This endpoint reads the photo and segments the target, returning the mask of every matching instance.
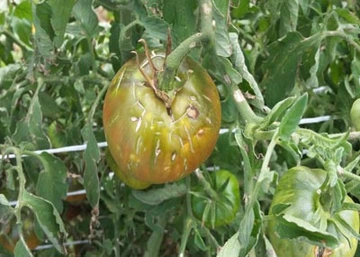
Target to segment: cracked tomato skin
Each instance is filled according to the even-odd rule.
[[[105,97],[103,111],[103,122],[105,134],[110,152],[120,169],[125,173],[139,180],[155,184],[177,181],[192,172],[209,157],[216,143],[221,123],[221,108],[217,88],[208,73],[198,64],[190,58],[185,58],[182,62],[174,79],[179,89],[169,93],[174,96],[170,111],[165,105],[155,94],[140,71],[135,58],[123,65],[113,79]],[[144,72],[151,80],[156,81],[148,61],[144,56],[139,56],[140,66]],[[151,58],[155,66],[161,71],[166,56],[162,53],[153,53]]]
[[[332,249],[327,249],[323,247],[318,247],[300,239],[288,239],[280,238],[277,234],[277,219],[270,219],[267,230],[270,241],[278,257],[354,257],[358,242],[356,238],[350,236],[347,238],[334,226],[332,220],[345,222],[356,231],[359,231],[359,216],[358,212],[354,211],[345,210],[337,212],[331,216],[329,212],[322,208],[318,191],[326,179],[326,171],[319,169],[310,169],[306,167],[296,167],[287,171],[280,180],[270,207],[269,216],[273,215],[273,208],[276,204],[283,203],[291,203],[290,207],[284,211],[288,214],[308,222],[317,227],[320,221],[327,224],[327,231],[335,233],[340,243],[339,247]],[[351,198],[346,195],[345,202],[353,202]]]

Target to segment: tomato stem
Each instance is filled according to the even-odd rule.
[[[344,171],[339,172],[339,175],[342,176],[343,176],[349,179],[355,180],[359,182],[360,182],[360,176],[348,171],[342,170]]]
[[[256,115],[248,103],[245,97],[240,89],[234,84],[232,84],[231,88],[233,93],[233,97],[235,101],[238,110],[242,118],[245,122],[246,123],[257,123],[262,120],[261,119],[260,117]]]

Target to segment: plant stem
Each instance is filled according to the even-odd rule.
[[[185,252],[188,239],[191,231],[193,227],[193,222],[192,218],[188,217],[187,217],[184,222],[184,229],[182,234],[180,247],[179,252],[179,257],[183,257],[185,256]]]
[[[233,97],[235,101],[237,108],[242,118],[245,122],[246,123],[257,123],[262,120],[261,119],[261,118],[256,115],[249,105],[240,89],[235,85],[233,84],[232,83],[231,88],[233,93]]]
[[[158,230],[154,230],[149,239],[147,243],[147,250],[144,255],[144,257],[155,257],[159,256],[160,247],[162,242],[165,228],[168,220],[168,216],[169,216],[166,212],[165,214],[160,217],[159,217],[157,225],[159,228]]]
[[[338,175],[343,176],[349,179],[358,181],[359,183],[360,181],[360,176],[357,175],[351,172],[347,171],[343,170],[345,171],[340,171],[342,172]]]

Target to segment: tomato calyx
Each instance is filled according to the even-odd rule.
[[[168,111],[169,115],[171,115],[171,107],[173,100],[173,98],[169,96],[170,90],[169,92],[165,92],[165,91],[159,88],[159,77],[161,73],[164,69],[165,64],[165,60],[161,67],[157,68],[152,59],[156,57],[156,54],[150,53],[150,51],[145,40],[141,39],[138,41],[144,45],[145,54],[147,62],[148,63],[152,73],[151,77],[148,76],[143,69],[141,64],[139,60],[139,57],[136,51],[132,51],[136,56],[136,60],[138,68],[142,76],[143,76],[147,83],[153,90],[155,94],[159,99],[163,101]],[[168,54],[166,51],[164,59],[166,60]],[[176,93],[176,89],[173,94],[175,95]],[[171,83],[170,80],[169,83]]]

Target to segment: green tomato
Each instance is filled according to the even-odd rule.
[[[203,222],[208,228],[213,228],[225,225],[230,223],[233,221],[240,206],[240,194],[238,181],[235,175],[226,170],[219,170],[211,173],[209,182],[212,188],[216,193],[215,197],[208,195],[201,184],[195,185],[192,189],[191,203],[194,216]]]
[[[118,72],[113,79],[105,97],[103,111],[103,120],[104,130],[109,149],[117,165],[122,172],[141,181],[154,184],[160,184],[179,180],[192,172],[209,157],[215,146],[218,136],[221,123],[221,109],[219,97],[216,86],[210,76],[198,63],[187,57],[181,63],[173,80],[167,82],[177,84],[176,89],[169,92],[162,92],[158,87],[159,75],[164,68],[165,54],[161,53],[152,53],[150,61],[144,56],[139,56],[139,63],[134,59],[127,62]],[[168,95],[171,103],[162,100],[160,96]],[[158,71],[154,73],[151,62]]]
[[[353,237],[348,232],[346,235],[342,234],[334,224],[337,222],[344,222],[356,231],[359,231],[359,214],[355,211],[343,210],[332,214],[324,208],[320,200],[321,196],[320,188],[326,179],[326,171],[319,169],[311,169],[299,166],[291,169],[284,173],[279,182],[270,207],[269,216],[272,217],[268,224],[267,232],[270,240],[278,257],[353,257],[356,251],[357,245],[357,239]],[[286,238],[280,238],[278,233],[281,228],[281,220],[274,217],[274,210],[278,204],[289,204],[291,205],[282,212],[285,214],[290,215],[296,219],[304,221],[319,229],[321,226],[325,226],[326,231],[336,236],[340,243],[338,247],[334,249],[327,248],[323,246],[314,245],[300,237],[290,239]],[[352,202],[351,198],[346,195],[345,202]]]
[[[350,115],[351,121],[353,126],[356,131],[360,131],[360,98],[354,101],[350,111]]]

